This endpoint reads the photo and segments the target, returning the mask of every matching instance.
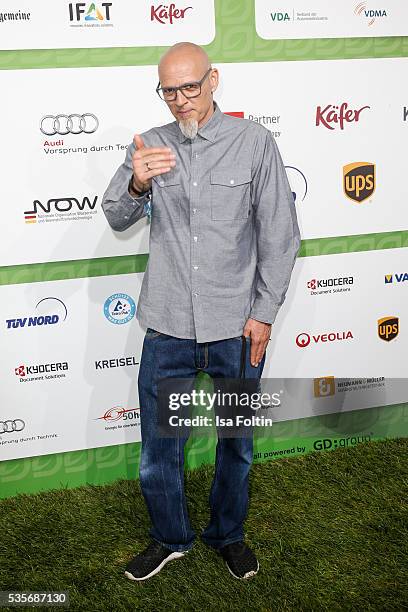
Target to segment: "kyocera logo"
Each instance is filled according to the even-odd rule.
[[[35,309],[39,313],[32,316],[27,316],[19,318],[12,318],[6,319],[6,325],[7,329],[13,329],[27,327],[33,327],[53,325],[66,320],[67,314],[67,309],[63,301],[55,297],[47,297],[42,299],[36,304]]]
[[[80,202],[76,197],[53,198],[49,199],[45,204],[38,200],[34,200],[33,205],[33,210],[28,211],[24,211],[26,223],[31,223],[36,221],[38,213],[45,214],[55,213],[55,211],[59,213],[68,213],[72,208],[76,208],[80,211],[84,211],[85,207],[86,207],[92,211],[95,207],[99,196],[94,196],[93,201],[85,195]]]
[[[323,279],[312,279],[307,282],[307,288],[313,290],[320,288],[325,288],[334,286],[345,285],[353,284],[354,280],[353,276],[348,277],[342,277]]]
[[[349,331],[337,332],[331,332],[322,334],[314,335],[310,335],[305,332],[300,333],[296,338],[296,343],[298,347],[302,348],[307,347],[310,343],[333,342],[333,341],[353,339],[352,331],[348,330]]]
[[[21,377],[25,377],[29,375],[36,374],[47,373],[59,371],[65,371],[69,368],[67,362],[57,362],[53,363],[30,365],[21,365],[15,368],[15,375]]]
[[[343,102],[340,106],[329,104],[324,107],[318,106],[316,112],[316,126],[322,125],[330,130],[335,130],[338,126],[342,131],[344,128],[346,123],[358,122],[362,111],[371,107],[367,105],[355,110],[348,108],[348,102]]]
[[[156,21],[162,24],[173,24],[174,20],[182,19],[185,17],[187,10],[194,8],[190,6],[183,8],[176,8],[176,4],[172,3],[169,5],[165,5],[161,4],[157,6],[151,6],[151,12],[150,17],[151,21]]]

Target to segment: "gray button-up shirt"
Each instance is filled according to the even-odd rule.
[[[193,140],[183,135],[176,121],[147,131],[141,135],[147,147],[170,147],[176,155],[176,166],[169,172],[153,178],[152,183],[149,258],[142,284],[136,317],[142,325],[179,338],[195,338],[200,343],[240,336],[248,317],[272,324],[285,297],[294,263],[300,246],[300,236],[293,197],[279,151],[272,135],[265,127],[251,121],[223,114],[214,102],[214,113]],[[128,184],[132,174],[132,156],[136,148],[133,143],[128,146],[125,160],[115,173],[103,197],[102,207],[110,225],[115,231],[123,231],[147,214],[148,195],[133,199],[128,192]]]

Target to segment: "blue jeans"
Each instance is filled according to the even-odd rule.
[[[188,437],[158,437],[156,429],[158,418],[157,381],[161,378],[191,378],[191,390],[198,371],[203,371],[215,378],[239,378],[241,362],[242,336],[199,344],[195,339],[182,339],[167,335],[148,328],[144,340],[138,382],[140,406],[142,444],[140,466],[140,485],[148,510],[152,525],[150,532],[151,537],[173,551],[186,551],[192,547],[195,536],[189,521],[184,489],[184,447]],[[210,509],[210,520],[201,537],[204,542],[215,549],[244,539],[243,525],[248,509],[248,488],[249,472],[253,457],[253,436],[238,438],[218,437],[216,452],[215,471],[209,499]],[[257,368],[250,364],[250,338],[246,337],[245,378],[260,378],[264,367],[265,354]]]

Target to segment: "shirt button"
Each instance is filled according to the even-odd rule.
[[[198,297],[198,293],[193,293],[194,298],[195,297]]]
[[[197,160],[199,156],[198,153],[195,153],[195,157]]]
[[[194,214],[195,214],[197,210],[198,209],[194,208],[192,209]]]
[[[199,237],[195,236],[193,238],[196,243],[198,239],[198,238]]]
[[[193,266],[194,271],[195,270],[198,270],[198,266]]]
[[[193,186],[197,186],[197,182],[193,182]]]
[[[159,183],[162,187],[164,185],[164,181],[162,180],[160,180]]]
[[[234,183],[234,179],[231,179],[230,182],[231,185],[235,184]]]

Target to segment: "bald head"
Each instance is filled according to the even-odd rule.
[[[169,71],[186,70],[196,70],[198,74],[204,74],[211,64],[207,54],[200,46],[190,42],[181,42],[175,44],[167,50],[161,58],[158,67],[159,78],[162,84]]]

